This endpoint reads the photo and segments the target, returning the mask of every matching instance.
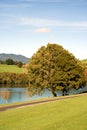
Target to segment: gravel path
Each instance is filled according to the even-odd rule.
[[[73,98],[86,95],[87,97],[87,93],[83,94],[80,94],[68,96],[59,97],[50,99],[43,100],[30,102],[28,103],[15,104],[7,106],[0,106],[0,111],[5,111],[9,109],[19,108],[22,107],[29,106],[33,105],[38,104],[49,102],[60,100],[69,99],[69,98]]]

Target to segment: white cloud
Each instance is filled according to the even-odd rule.
[[[63,21],[54,20],[48,19],[36,18],[20,17],[10,14],[6,13],[8,14],[2,13],[4,14],[0,14],[0,17],[2,17],[0,22],[0,26],[8,25],[11,26],[20,26],[18,27],[23,26],[21,27],[25,26],[24,27],[26,26],[28,30],[28,27],[30,31],[30,26],[35,28],[39,28],[35,30],[32,30],[32,32],[42,32],[46,33],[47,32],[51,32],[51,28],[55,27],[62,28],[72,29],[72,31],[79,31],[77,30],[82,31],[87,31],[87,21],[75,21],[77,22],[73,21],[75,22],[70,21],[72,22],[66,21],[65,22]]]
[[[71,27],[87,27],[87,21],[83,21],[79,22],[80,21],[76,22],[67,22],[59,24],[62,26]]]
[[[50,33],[51,31],[51,29],[47,28],[41,28],[37,29],[33,32],[42,33]]]
[[[21,24],[24,25],[30,25],[39,27],[44,26],[53,26],[59,24],[57,21],[53,20],[44,19],[36,18],[22,18],[21,20]]]
[[[20,22],[22,26],[23,25],[29,25],[39,27],[44,27],[48,26],[46,27],[52,26],[65,27],[72,27],[83,28],[87,28],[87,21],[83,21],[71,22],[64,22],[56,20],[43,19],[37,18],[21,18]]]

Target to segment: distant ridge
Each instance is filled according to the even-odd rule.
[[[24,63],[28,63],[29,62],[29,58],[22,55],[12,54],[0,53],[0,60],[4,61],[9,58],[15,61],[19,62],[20,61]]]

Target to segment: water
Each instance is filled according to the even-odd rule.
[[[52,97],[53,96],[52,93],[47,90],[45,90],[45,92],[41,95],[35,95],[31,97],[27,88],[23,87],[20,86],[20,88],[16,87],[14,88],[10,87],[12,88],[4,86],[0,88],[0,104],[5,104],[15,102],[20,102],[32,100],[39,99],[39,98]],[[87,87],[85,87],[85,88],[77,90],[73,90],[73,89],[68,92],[68,94],[74,94],[83,92],[87,91]],[[61,90],[59,93],[58,91],[58,96],[61,96],[62,94]]]
[[[16,102],[21,102],[25,101],[34,100],[40,98],[48,97],[52,97],[52,96],[51,92],[47,91],[47,90],[41,95],[37,95],[37,94],[31,97],[27,88],[22,88],[24,87],[20,88],[0,88],[0,104],[4,104]]]

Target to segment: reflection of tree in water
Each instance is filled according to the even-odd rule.
[[[25,93],[26,97],[32,97],[33,95],[34,94],[30,91],[26,90]]]
[[[28,97],[31,97],[35,95],[36,94],[40,96],[43,96],[41,95],[45,92],[45,88],[42,92],[41,89],[37,89],[39,90],[32,88],[34,89],[29,89],[29,88],[25,91],[25,95]]]
[[[7,102],[10,97],[10,91],[6,90],[2,90],[4,91],[0,91],[0,97],[6,100]]]

